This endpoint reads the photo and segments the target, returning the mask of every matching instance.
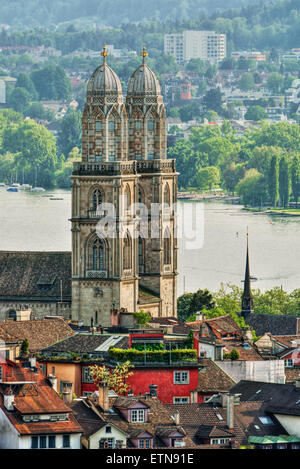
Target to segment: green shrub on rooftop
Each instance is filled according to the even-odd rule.
[[[182,361],[193,361],[197,360],[197,351],[193,349],[179,349],[170,351],[166,350],[148,350],[144,351],[137,350],[133,348],[129,349],[120,349],[111,347],[109,350],[109,358],[110,358],[118,362],[126,361],[128,360],[132,362],[145,362],[145,358],[147,362],[165,362],[169,361],[170,357],[173,362]]]

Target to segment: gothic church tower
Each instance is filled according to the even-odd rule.
[[[143,63],[130,77],[125,104],[119,78],[106,62],[107,53],[104,46],[102,65],[95,70],[88,82],[86,103],[82,120],[82,161],[73,165],[72,184],[72,318],[86,324],[109,326],[112,309],[125,308],[131,313],[143,309],[155,316],[176,316],[177,244],[174,217],[174,204],[177,200],[177,177],[174,161],[166,159],[166,117],[159,82],[146,63],[146,51],[142,51]],[[102,204],[110,204],[114,209],[114,235],[103,222],[99,230],[99,222],[106,220],[110,214]],[[165,204],[152,214],[152,203]],[[146,210],[142,208],[133,204],[145,204]]]

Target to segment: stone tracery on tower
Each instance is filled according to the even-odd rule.
[[[102,53],[103,63],[94,71],[87,84],[86,102],[82,119],[82,162],[74,164],[72,180],[72,317],[88,325],[98,323],[109,326],[112,308],[125,308],[131,313],[144,309],[154,316],[176,316],[177,243],[174,219],[173,206],[177,199],[177,176],[174,161],[166,159],[166,124],[165,111],[159,81],[146,62],[147,53],[145,46],[141,54],[143,61],[129,80],[126,99],[124,103],[121,83],[117,75],[107,64],[108,53],[104,45]],[[161,210],[155,220],[159,229],[158,237],[152,239],[150,226],[146,235],[135,236],[141,224],[141,217],[129,207],[135,203],[144,203],[149,213],[149,222],[153,221],[150,204],[168,202],[170,218],[166,221]],[[97,240],[97,224],[105,214],[96,206],[103,202],[111,204],[115,207],[117,237]],[[168,232],[167,242],[163,237]],[[100,290],[103,295],[94,294]]]

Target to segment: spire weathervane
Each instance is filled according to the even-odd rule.
[[[110,53],[106,50],[106,46],[104,43],[103,50],[102,52],[101,50],[101,55],[103,58],[103,66],[106,62],[106,58],[109,54]]]
[[[146,50],[145,44],[143,47],[143,51],[139,54],[143,57],[143,64],[145,64],[146,57],[148,56],[148,52]]]

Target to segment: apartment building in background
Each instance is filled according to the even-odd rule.
[[[215,63],[219,62],[226,57],[226,34],[219,34],[213,31],[200,31],[188,30],[181,33],[167,34],[164,37],[164,54],[173,55],[177,63],[187,62],[191,59],[197,58]]]

